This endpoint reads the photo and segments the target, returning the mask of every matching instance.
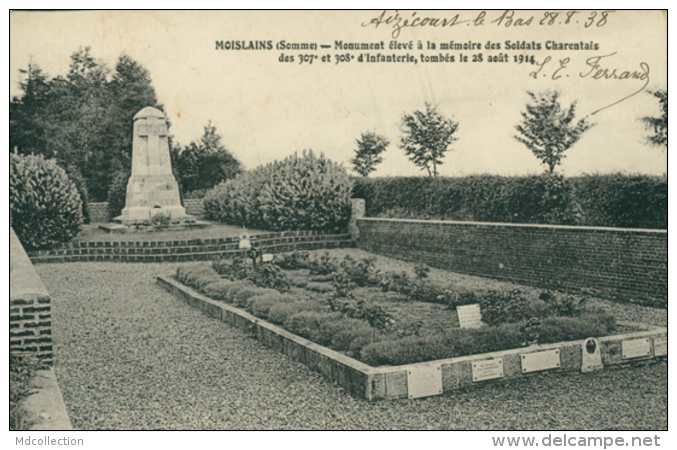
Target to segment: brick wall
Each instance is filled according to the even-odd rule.
[[[10,354],[36,356],[42,365],[51,365],[53,360],[51,311],[51,302],[50,297],[29,259],[13,229],[10,229],[10,312]]]
[[[431,266],[451,270],[455,272],[511,281],[537,287],[569,290],[594,289],[600,295],[648,305],[663,306],[667,304],[667,231],[605,228],[460,222],[362,218],[356,221],[360,231],[358,246],[372,252],[410,261],[423,262]]]

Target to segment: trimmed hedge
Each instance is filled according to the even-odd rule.
[[[480,175],[452,178],[397,177],[391,178],[355,178],[352,197],[365,199],[367,216],[429,220],[448,220],[513,223],[533,223],[667,229],[667,177],[660,176],[615,174],[607,175],[590,175],[568,178],[556,174],[552,175],[543,174],[515,177]]]
[[[322,155],[318,157],[311,151],[304,151],[302,155],[294,154],[281,161],[276,161],[248,172],[240,174],[234,179],[223,182],[207,193],[203,202],[204,213],[207,218],[231,224],[276,231],[281,230],[337,230],[346,228],[350,217],[350,203],[351,181],[345,169]]]
[[[64,170],[53,160],[46,160],[42,156],[10,154],[10,222],[26,250],[48,248],[59,243],[68,242],[80,232],[83,221],[81,198],[75,184],[69,178]]]

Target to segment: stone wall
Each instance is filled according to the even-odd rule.
[[[10,354],[17,355],[24,355],[37,358],[40,365],[52,365],[53,359],[51,309],[51,301],[49,295],[13,229],[10,229],[10,297],[9,301],[10,329]]]
[[[364,218],[356,220],[360,231],[358,246],[372,252],[400,259],[419,262],[460,273],[511,281],[537,287],[569,290],[594,289],[598,295],[647,305],[662,306],[667,305],[667,231],[563,226],[508,224]]]

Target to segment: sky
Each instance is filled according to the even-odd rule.
[[[639,118],[659,115],[658,101],[645,91],[667,88],[667,20],[661,12],[622,11],[604,14],[599,10],[587,28],[591,12],[575,12],[567,25],[564,10],[550,24],[544,12],[519,12],[498,22],[502,12],[487,11],[482,26],[472,22],[480,12],[386,11],[377,27],[374,23],[384,11],[330,12],[160,12],[156,11],[10,12],[10,96],[18,94],[19,69],[27,67],[30,58],[52,77],[67,74],[71,53],[90,45],[92,55],[112,67],[123,52],[148,69],[159,100],[169,117],[173,137],[183,145],[199,139],[210,119],[230,151],[249,169],[309,148],[349,167],[356,145],[355,141],[366,130],[381,134],[391,141],[382,163],[371,176],[426,175],[399,149],[402,115],[425,108],[425,102],[436,104],[439,111],[459,122],[457,137],[438,172],[445,177],[482,173],[516,175],[541,172],[545,169],[527,148],[513,138],[530,91],[560,90],[564,104],[576,101],[579,118],[587,115],[595,125],[567,153],[558,171],[569,176],[615,172],[658,174],[667,173],[667,151],[646,144],[647,131]],[[409,27],[398,30],[384,20],[397,14],[402,18],[451,18],[458,13],[460,24],[452,27]],[[217,50],[217,41],[271,41],[271,50]],[[419,63],[359,63],[356,58],[361,54],[410,55]],[[604,69],[645,74],[641,79],[594,79],[593,74]],[[547,42],[597,44],[597,50],[546,50]],[[336,41],[384,45],[385,50],[337,50]],[[318,50],[278,50],[279,42],[317,44]],[[482,49],[440,50],[440,43],[478,43]],[[529,75],[541,66],[514,62],[521,55],[545,63],[535,79]],[[540,43],[541,49],[506,49],[506,43]],[[422,62],[422,57],[453,55],[455,62]],[[391,42],[413,45],[413,49],[388,50]],[[298,62],[301,54],[318,56],[311,64]],[[336,55],[350,54],[356,59],[336,64]],[[504,56],[509,62],[487,62],[487,58]],[[596,56],[603,56],[591,74],[582,77],[591,70]],[[501,49],[485,49],[488,42],[501,45]],[[294,62],[280,62],[281,55],[294,58]],[[436,50],[427,50],[428,41],[436,44]],[[459,61],[461,53],[469,62]],[[419,40],[425,49],[417,50]],[[328,54],[329,63],[320,59]]]

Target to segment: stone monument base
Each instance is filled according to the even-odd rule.
[[[164,206],[160,208],[138,207],[127,207],[123,209],[121,215],[113,219],[114,222],[129,225],[142,224],[146,222],[150,222],[153,216],[159,213],[169,213],[171,216],[171,221],[179,221],[184,222],[195,218],[187,215],[183,206]]]
[[[121,215],[113,219],[113,223],[99,224],[98,228],[109,233],[128,233],[147,232],[170,231],[180,231],[194,229],[203,229],[211,226],[211,223],[197,220],[192,215],[185,215],[183,218],[171,221],[169,225],[153,225],[148,222],[141,221],[131,224],[123,224]]]

